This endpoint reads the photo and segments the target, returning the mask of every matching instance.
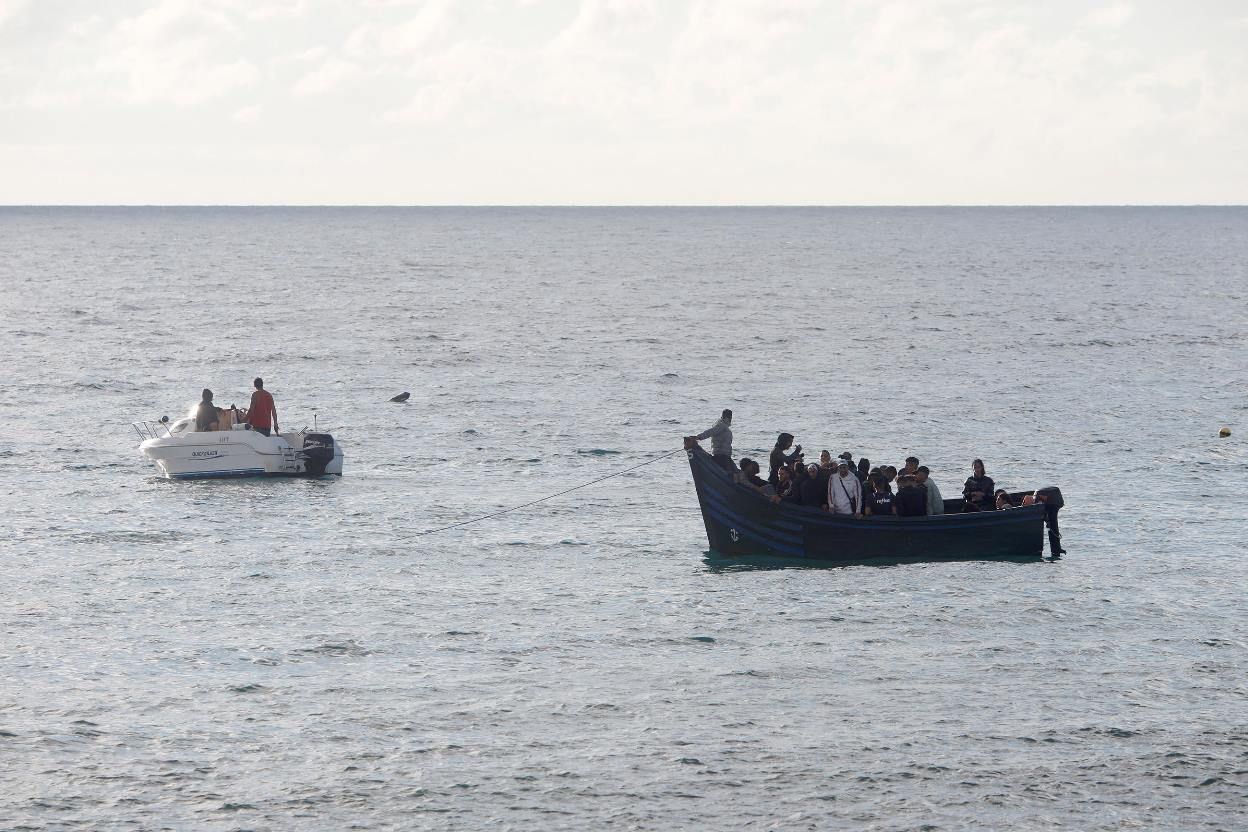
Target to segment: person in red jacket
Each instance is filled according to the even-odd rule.
[[[264,390],[262,378],[256,377],[253,382],[255,387],[247,413],[247,424],[253,429],[268,437],[273,433],[278,433],[278,422],[274,400],[270,393]]]

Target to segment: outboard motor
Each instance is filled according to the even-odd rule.
[[[334,458],[335,454],[334,441],[332,435],[325,433],[310,433],[305,435],[301,455],[303,459],[306,473],[316,476],[324,475],[327,467]]]
[[[1061,538],[1057,517],[1059,509],[1065,505],[1060,490],[1056,487],[1047,487],[1036,490],[1036,497],[1042,500],[1046,508],[1046,515],[1045,520],[1049,528],[1048,537],[1051,556],[1056,558],[1065,553],[1060,543]]]

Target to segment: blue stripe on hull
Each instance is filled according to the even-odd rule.
[[[252,469],[236,469],[174,474],[169,475],[170,479],[186,480],[193,479],[207,479],[261,476],[267,473],[262,467]]]

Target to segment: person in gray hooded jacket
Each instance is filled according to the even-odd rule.
[[[732,413],[731,409],[725,409],[716,423],[703,432],[692,437],[686,437],[686,441],[711,438],[712,456],[715,462],[726,471],[732,472],[737,470],[732,458],[732,433],[730,427],[732,419]]]

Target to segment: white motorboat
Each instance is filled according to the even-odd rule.
[[[166,417],[158,422],[137,422],[133,424],[141,439],[140,452],[154,463],[162,476],[172,479],[189,479],[267,476],[317,476],[342,474],[344,457],[342,450],[329,433],[300,431],[267,437],[245,425],[232,425],[229,429],[212,431],[195,431],[195,420],[191,415],[169,423]]]

